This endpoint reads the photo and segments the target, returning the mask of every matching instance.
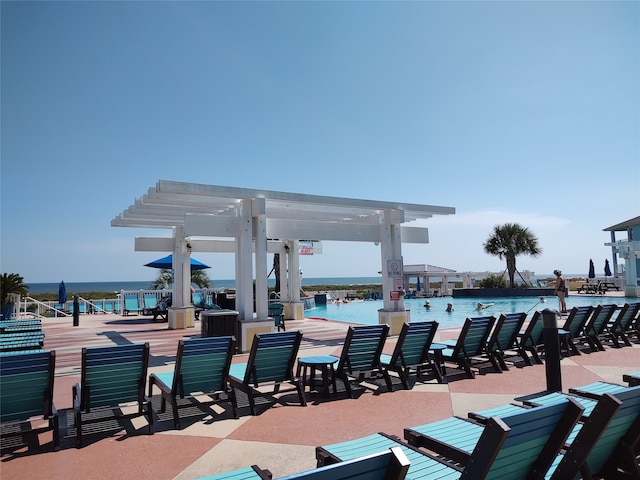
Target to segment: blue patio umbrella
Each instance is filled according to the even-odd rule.
[[[612,276],[612,274],[609,263],[608,259],[605,259],[604,272],[605,276],[607,277]]]
[[[67,300],[66,285],[65,287],[64,281],[61,281],[59,285],[58,299],[58,303],[61,305],[65,304]]]
[[[591,279],[595,278],[595,269],[594,264],[592,259],[590,259],[589,264],[589,269],[588,278]]]
[[[420,278],[418,275],[417,280],[416,292],[417,291],[421,291],[421,287]]]
[[[149,267],[169,270],[173,269],[172,258],[172,254],[144,265]],[[191,270],[199,270],[211,268],[211,267],[193,258],[190,258]]]

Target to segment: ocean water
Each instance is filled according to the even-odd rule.
[[[119,292],[122,290],[141,290],[151,289],[152,280],[146,281],[97,282],[65,282],[65,286],[68,293],[101,292]],[[351,285],[378,284],[382,284],[382,277],[338,277],[316,278],[311,277],[307,278],[303,277],[301,282],[303,287],[314,285],[337,285],[347,287]],[[30,283],[28,285],[30,294],[54,293],[58,293],[59,283]],[[232,279],[228,280],[212,280],[211,284],[211,288],[221,288],[230,289],[235,288],[235,280]],[[275,286],[275,279],[269,278],[269,286]]]

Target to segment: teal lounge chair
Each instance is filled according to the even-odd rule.
[[[547,477],[553,480],[561,480],[574,478],[579,474],[584,478],[640,478],[640,468],[637,461],[637,450],[640,439],[640,386],[619,391],[614,395],[606,393],[600,398],[594,411],[583,424],[572,441],[563,454],[558,455]]]
[[[465,457],[464,462],[457,463],[412,445],[406,444],[398,438],[383,434],[377,434],[337,444],[316,448],[316,456],[319,466],[352,459],[367,453],[383,451],[393,446],[400,446],[411,463],[406,477],[416,480],[493,479],[506,479],[543,478],[544,473],[562,447],[565,439],[577,421],[580,415],[580,408],[568,400],[564,405],[557,405],[535,409],[523,409],[521,413],[503,418],[493,417],[483,426],[471,453]]]
[[[581,354],[577,347],[576,343],[580,342],[585,339],[585,335],[584,328],[588,321],[593,311],[593,306],[584,306],[582,307],[573,307],[563,325],[561,329],[557,330],[560,336],[561,345],[566,351],[569,356],[573,354],[577,356]]]
[[[472,370],[473,362],[478,360],[485,361],[482,357],[488,354],[486,348],[488,338],[495,322],[495,316],[467,318],[457,340],[440,342],[448,346],[442,353],[444,362],[449,362],[456,363],[460,369],[464,370],[469,378],[475,378],[475,374]]]
[[[286,331],[284,316],[283,309],[284,311],[284,305],[279,302],[270,302],[268,306],[268,316],[274,319],[274,324],[279,332],[281,330]]]
[[[538,352],[543,348],[543,340],[542,336],[543,332],[543,325],[540,311],[536,311],[527,325],[526,329],[519,334],[518,337],[519,352],[527,365],[532,366],[532,362],[527,353],[530,353],[536,363],[541,364],[543,363]]]
[[[406,476],[410,463],[400,447],[392,447],[388,451],[384,451],[367,456],[298,473],[279,478],[278,480],[296,480],[300,479],[317,480],[403,480]],[[264,480],[271,479],[271,473],[267,470],[260,469],[257,465],[226,473],[205,477],[197,480],[247,480],[260,479]]]
[[[636,386],[640,385],[640,371],[631,374],[627,374],[623,375],[623,381],[627,382],[630,386]]]
[[[90,423],[104,422],[107,417],[104,412],[112,411],[110,417],[127,418],[142,416],[147,417],[149,433],[153,435],[153,417],[149,399],[144,396],[149,358],[149,343],[143,344],[129,344],[104,347],[82,348],[81,382],[73,386],[72,391],[75,418],[76,440],[78,448],[82,446],[83,425]],[[138,411],[127,414],[119,413],[120,406],[126,403],[135,404]],[[101,414],[90,415],[97,412]]]
[[[298,331],[272,333],[255,334],[247,363],[238,363],[230,365],[229,378],[231,386],[240,390],[246,394],[248,398],[251,414],[256,416],[255,397],[264,395],[256,390],[259,386],[270,385],[274,387],[273,393],[284,391],[297,391],[301,405],[306,407],[306,401],[304,395],[304,387],[300,378],[294,376],[293,370],[302,338],[302,333]],[[288,390],[280,390],[283,383],[289,384],[292,388]]]
[[[150,314],[158,305],[158,297],[156,293],[143,293],[143,314]]]
[[[48,431],[53,431],[53,447],[55,451],[60,449],[58,414],[53,403],[53,393],[55,373],[55,351],[35,353],[20,353],[13,355],[3,355],[0,361],[0,418],[2,434],[1,439],[27,434],[36,435]],[[37,428],[32,428],[32,421],[37,418],[47,420],[47,424]]]
[[[496,323],[493,331],[487,341],[487,352],[494,367],[498,371],[509,370],[505,360],[506,352],[515,350],[520,354],[518,342],[518,336],[526,318],[526,312],[501,314]]]
[[[392,355],[381,354],[380,359],[381,364],[389,370],[397,373],[405,389],[409,389],[409,385],[407,379],[411,369],[415,369],[418,377],[421,377],[423,370],[428,369],[432,372],[439,383],[445,382],[439,365],[435,363],[433,355],[429,354],[429,350],[438,327],[438,322],[432,321],[428,322],[412,322],[404,324],[398,338]]]
[[[221,403],[220,394],[224,394],[225,400],[231,403],[234,417],[238,419],[237,404],[234,390],[228,385],[228,374],[233,354],[235,350],[235,339],[229,336],[221,337],[193,338],[179,341],[174,371],[157,373],[152,373],[149,378],[149,396],[151,398],[154,384],[160,389],[162,397],[161,406],[161,411],[165,411],[167,401],[172,407],[175,429],[181,429],[178,408],[183,407],[193,407],[192,403],[179,405],[177,400],[205,395],[213,397],[211,401],[206,403],[199,401],[198,405]]]
[[[604,347],[600,340],[600,336],[602,336],[611,318],[618,307],[614,304],[609,304],[607,305],[599,305],[595,308],[584,329],[585,338],[590,347],[593,352],[603,351]]]
[[[389,325],[349,326],[338,364],[335,370],[335,377],[342,380],[349,397],[354,398],[350,383],[353,379],[360,382],[366,376],[371,376],[375,374],[382,374],[386,383],[388,391],[392,391],[393,387],[389,374],[385,366],[381,364],[380,356],[389,330]]]
[[[138,295],[134,293],[135,294],[124,294],[124,304],[123,315],[127,315],[131,312],[138,314],[144,309],[140,302]]]
[[[640,313],[640,302],[631,304],[625,303],[621,309],[618,312],[615,319],[607,325],[604,328],[601,334],[603,341],[611,341],[614,346],[618,348],[622,347],[621,342],[626,346],[633,346],[627,336],[627,333],[635,318],[637,318]]]

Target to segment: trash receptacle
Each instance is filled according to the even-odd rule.
[[[238,318],[240,312],[226,309],[212,309],[210,310],[205,310],[200,313],[201,329],[201,336],[204,337],[231,336],[235,336],[236,340],[236,344],[240,344],[241,329]]]

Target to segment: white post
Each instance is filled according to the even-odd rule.
[[[241,203],[239,212],[241,220],[240,235],[237,239],[236,244],[236,309],[239,313],[239,319],[253,319],[253,280],[252,275],[253,271],[252,264],[252,233],[251,208],[251,200],[245,199]]]
[[[268,284],[267,249],[266,226],[266,217],[264,214],[264,199],[255,199],[253,211],[253,233],[255,249],[255,259],[256,263],[255,267],[256,289],[256,318],[268,318]],[[259,204],[261,200],[262,208]]]

